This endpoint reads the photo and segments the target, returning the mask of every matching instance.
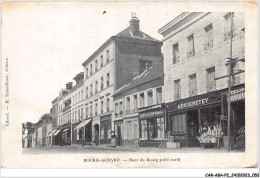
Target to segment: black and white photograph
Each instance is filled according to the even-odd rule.
[[[249,167],[257,163],[257,104],[257,86],[253,84],[257,81],[257,38],[256,19],[251,18],[257,11],[256,5],[244,2],[234,2],[232,9],[227,3],[212,3],[170,2],[3,2],[2,7],[2,154],[2,166],[9,168],[94,168],[98,167],[109,168],[174,168],[204,168]],[[12,161],[16,157],[16,162]],[[196,159],[196,164],[192,163]]]

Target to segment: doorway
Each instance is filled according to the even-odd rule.
[[[99,124],[95,124],[94,127],[94,134],[95,144],[98,145],[99,143]]]

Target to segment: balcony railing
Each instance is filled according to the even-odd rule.
[[[61,111],[64,112],[70,109],[71,108],[70,104],[69,106],[67,106]]]
[[[193,96],[197,95],[197,88],[193,88],[195,89],[190,89],[189,94],[189,96]]]
[[[208,92],[213,91],[216,89],[216,82],[215,81],[213,82],[208,83],[207,88],[207,90]]]
[[[174,100],[180,100],[181,98],[181,94],[179,93],[174,95]]]
[[[231,39],[231,35],[232,34],[234,34],[233,35],[232,37],[235,37],[236,35],[236,29],[234,29],[233,28],[232,32],[233,33],[230,32],[232,31],[228,31],[228,32],[224,34],[224,40],[226,41],[230,39]]]
[[[213,40],[211,40],[205,43],[204,44],[204,50],[207,50],[212,48],[213,46]]]
[[[195,50],[194,49],[192,50],[187,52],[187,58],[191,57],[195,55]]]

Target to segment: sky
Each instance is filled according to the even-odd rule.
[[[79,2],[75,3],[69,2],[46,2],[42,3],[38,2],[17,3],[5,2],[2,9],[3,59],[8,57],[9,63],[11,103],[11,117],[19,117],[20,122],[37,122],[43,114],[50,112],[51,106],[51,101],[57,97],[61,89],[64,88],[66,83],[72,81],[74,76],[83,70],[82,63],[100,46],[108,39],[128,27],[131,16],[131,12],[136,12],[137,16],[140,20],[140,30],[157,39],[161,40],[162,36],[156,31],[160,28],[182,12],[182,11],[173,10],[174,7],[162,2],[158,4],[150,3],[133,3],[85,2]]]

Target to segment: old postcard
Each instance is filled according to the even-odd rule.
[[[257,75],[258,71],[257,64],[257,2],[252,2],[2,2],[2,168],[241,168],[258,166],[257,107]]]

